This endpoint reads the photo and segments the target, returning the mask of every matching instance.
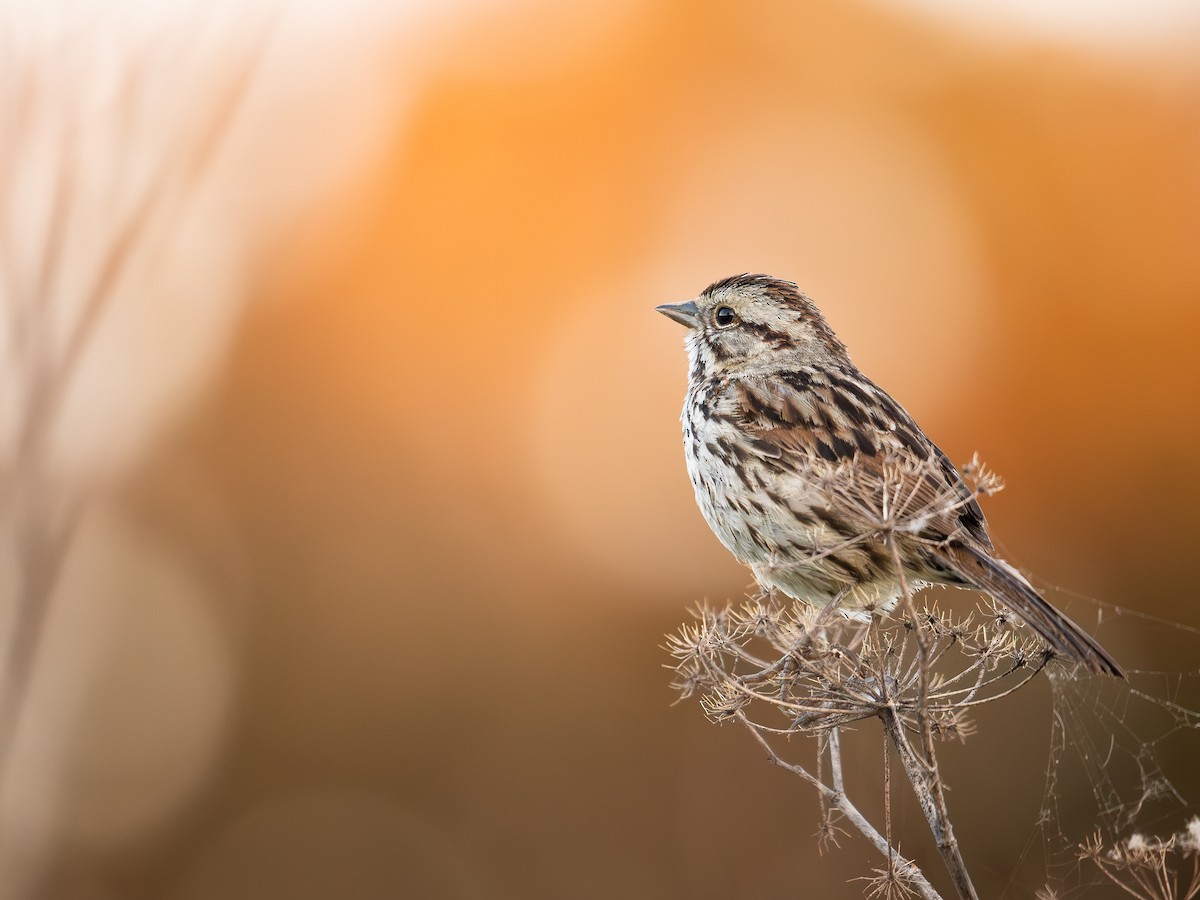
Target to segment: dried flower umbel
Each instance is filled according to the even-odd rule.
[[[913,862],[896,853],[890,834],[882,834],[861,815],[846,795],[841,768],[839,728],[865,719],[878,718],[914,789],[961,897],[976,897],[957,847],[946,806],[933,742],[948,739],[965,740],[973,731],[971,712],[978,706],[1007,696],[1031,681],[1052,657],[1038,642],[1021,637],[1005,614],[995,609],[954,618],[932,605],[916,609],[910,618],[859,623],[839,620],[828,612],[771,597],[756,597],[735,608],[696,610],[693,621],[668,638],[667,648],[675,660],[675,686],[684,698],[698,693],[706,715],[715,722],[738,721],[751,730],[775,764],[795,773],[817,789],[826,811],[821,832],[831,839],[835,836],[835,812],[865,835],[888,858],[888,867],[869,881],[868,896],[896,897],[909,892],[928,898],[939,896]],[[771,743],[772,736],[814,735],[820,743],[826,778],[783,758]]]
[[[677,661],[675,686],[684,697],[701,690],[705,713],[716,722],[736,715],[757,702],[786,718],[782,723],[756,720],[751,723],[765,733],[818,733],[830,728],[881,715],[895,715],[906,728],[916,727],[921,714],[928,717],[936,736],[965,738],[970,733],[969,710],[1013,692],[1037,674],[1050,657],[1038,642],[1020,637],[1000,611],[977,622],[975,613],[956,620],[933,606],[920,609],[916,622],[823,623],[820,609],[760,596],[739,606],[720,610],[701,608],[695,612],[695,621],[668,638],[668,650]],[[924,642],[925,660],[917,648]],[[847,633],[849,641],[836,640]]]

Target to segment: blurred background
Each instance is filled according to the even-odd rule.
[[[819,858],[813,791],[768,764],[745,732],[708,725],[695,702],[674,705],[661,644],[696,602],[740,599],[751,580],[706,530],[685,475],[678,420],[686,376],[681,328],[652,311],[733,273],[761,271],[794,280],[821,305],[861,366],[904,404],[957,463],[977,451],[1011,486],[985,505],[1002,551],[1132,669],[1196,672],[1200,649],[1195,583],[1200,291],[1200,7],[1184,0],[683,2],[679,0],[221,3],[5,0],[0,38],[0,364],[0,471],[6,676],[0,720],[0,898],[726,898],[860,896],[874,855],[860,840]],[[960,836],[984,897],[1030,898],[1048,877],[1037,820],[1051,741],[1051,692],[1043,684],[981,714],[977,736],[945,752]],[[867,814],[881,810],[878,731],[865,726],[853,760]],[[1200,797],[1194,736],[1155,747],[1185,798]],[[918,813],[900,803],[901,845],[942,878]],[[1061,785],[1059,809],[1087,811],[1089,786]],[[1092,828],[1084,811],[1062,831],[1081,841]],[[1182,813],[1143,825],[1166,832],[1183,826]],[[1151,675],[1139,686],[1166,696],[1173,684]],[[1136,746],[1162,731],[1130,723]],[[1075,872],[1051,869],[1068,897]]]

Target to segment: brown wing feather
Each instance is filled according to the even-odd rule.
[[[934,541],[946,539],[963,530],[981,546],[991,548],[984,515],[970,489],[944,453],[928,439],[902,406],[858,372],[809,369],[774,374],[768,379],[737,379],[729,386],[735,414],[748,439],[743,451],[804,472],[806,465],[836,465],[853,460],[855,499],[882,506],[884,485],[897,479],[896,465],[910,466],[912,471],[899,472],[906,511],[913,517],[928,516],[920,535]]]

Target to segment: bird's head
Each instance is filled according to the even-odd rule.
[[[836,364],[849,361],[846,348],[828,326],[817,307],[793,283],[761,275],[743,274],[724,279],[709,286],[697,298],[682,303],[657,306],[657,310],[689,328],[686,342],[694,378],[730,373],[748,374],[780,371],[803,366]]]

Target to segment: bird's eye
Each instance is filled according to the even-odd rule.
[[[739,320],[736,313],[730,306],[720,306],[715,312],[714,319],[717,326],[721,328],[727,328],[735,324]]]

